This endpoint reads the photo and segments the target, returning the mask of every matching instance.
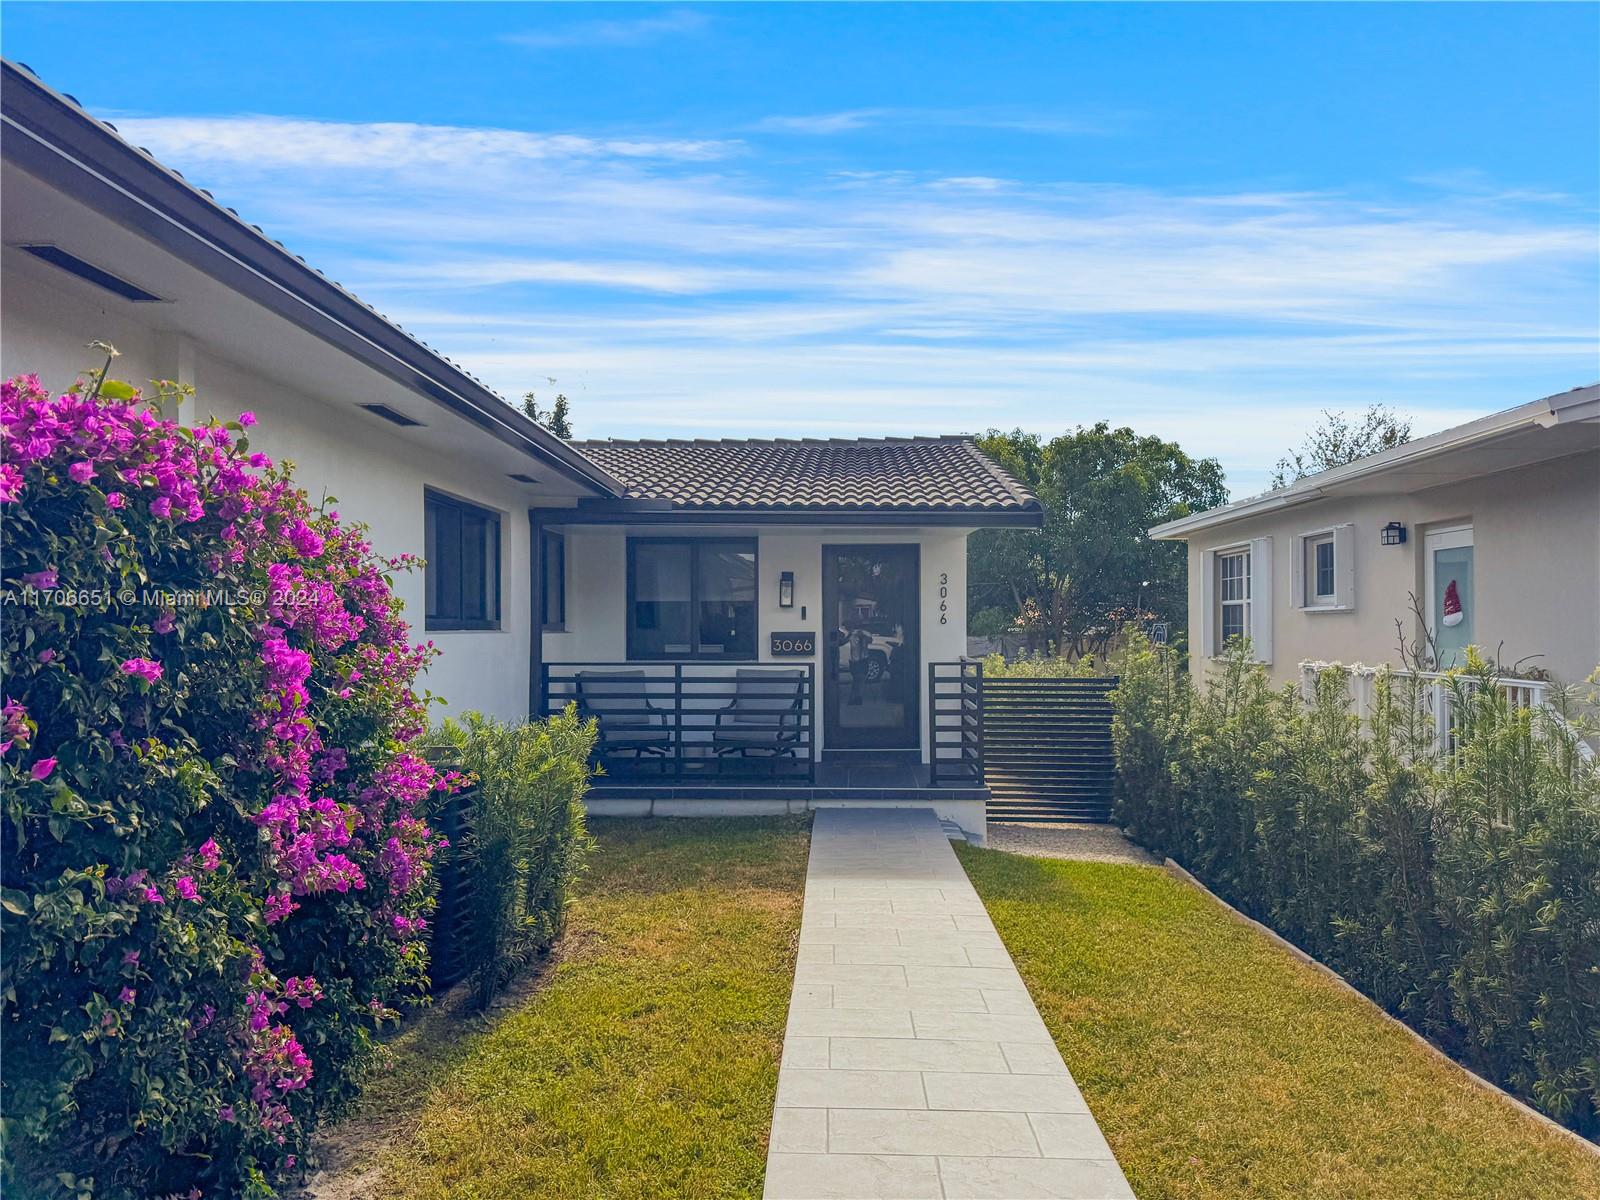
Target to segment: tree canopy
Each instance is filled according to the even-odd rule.
[[[1410,423],[1386,405],[1372,404],[1355,420],[1348,419],[1343,411],[1323,410],[1321,422],[1308,434],[1298,449],[1291,451],[1276,464],[1272,484],[1273,488],[1285,487],[1297,480],[1406,443],[1411,438]]]
[[[975,632],[1022,632],[1032,649],[1071,655],[1103,653],[1119,628],[1128,620],[1165,620],[1180,628],[1185,626],[1187,597],[1185,546],[1149,539],[1149,527],[1228,501],[1221,466],[1215,459],[1192,459],[1178,445],[1102,421],[1047,441],[1037,434],[991,430],[976,441],[986,452],[1039,496],[1046,510],[1042,530],[993,529],[976,532],[969,543],[969,604]]]
[[[572,439],[573,433],[570,418],[570,405],[567,397],[563,394],[558,394],[549,410],[542,410],[533,391],[524,392],[522,407],[525,414],[532,420],[546,428],[549,432],[564,439]]]

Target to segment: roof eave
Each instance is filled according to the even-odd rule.
[[[551,518],[552,522],[571,524],[748,525],[804,526],[809,525],[851,525],[907,527],[921,526],[975,528],[1041,528],[1044,519],[1041,508],[1024,508],[989,510],[885,508],[811,509],[791,508],[700,508],[597,501],[582,503]]]
[[[622,485],[605,470],[513,408],[491,390],[405,332],[179,176],[132,146],[74,102],[7,60],[3,64],[4,156],[141,234],[295,324],[329,342],[434,403],[457,413],[494,437],[571,476],[604,495],[620,495]]]
[[[1151,538],[1161,540],[1183,540],[1193,533],[1320,499],[1349,483],[1409,465],[1432,456],[1485,442],[1531,426],[1547,427],[1579,420],[1593,420],[1600,414],[1600,384],[1532,401],[1407,443],[1403,445],[1299,480],[1287,487],[1154,526],[1147,531]]]

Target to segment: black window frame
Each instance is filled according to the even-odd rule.
[[[541,530],[540,591],[539,596],[541,627],[543,631],[564,631],[566,626],[566,536],[562,531]],[[551,611],[552,581],[554,585],[555,613]]]
[[[503,530],[501,513],[430,488],[424,490],[425,510],[424,548],[427,559],[424,584],[424,626],[427,631],[495,631],[502,628],[503,577]],[[438,531],[441,521],[455,520],[457,543],[463,542],[460,530],[461,519],[468,516],[483,520],[490,535],[487,539],[491,544],[483,556],[483,574],[477,585],[485,598],[484,611],[493,614],[480,618],[462,616],[467,584],[464,565],[461,580],[461,597],[455,613],[436,612],[433,606],[440,589],[434,586],[433,572],[443,570],[443,564],[434,562],[426,532],[430,522]]]
[[[626,538],[626,661],[655,662],[696,661],[757,662],[760,654],[760,570],[759,539],[755,537],[631,537]],[[691,650],[684,653],[644,653],[637,646],[638,631],[636,623],[636,552],[640,545],[674,545],[687,547],[690,553],[689,570],[690,596],[689,601]],[[707,653],[699,650],[699,615],[700,592],[699,546],[736,547],[751,554],[754,592],[752,600],[756,624],[750,653]]]

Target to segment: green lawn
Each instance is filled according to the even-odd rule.
[[[1600,1161],[1464,1079],[1361,1001],[1296,960],[1203,894],[1155,868],[1028,858],[962,846],[959,855],[1141,1200],[1405,1200],[1527,1200],[1600,1196]]]
[[[368,1180],[370,1194],[406,1200],[589,1197],[699,1200],[760,1194],[801,911],[809,826],[802,820],[593,821],[599,849],[572,908],[558,963],[541,989],[491,1028],[441,1051],[401,1043],[395,1072],[379,1082],[367,1105],[414,1108],[381,1162],[382,1179]]]

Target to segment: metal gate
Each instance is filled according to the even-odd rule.
[[[1112,707],[1109,695],[1119,681],[1114,677],[1082,678],[1027,678],[986,675],[981,678],[983,777],[992,794],[987,810],[989,821],[1104,822],[1111,816],[1115,767],[1111,734]]]

